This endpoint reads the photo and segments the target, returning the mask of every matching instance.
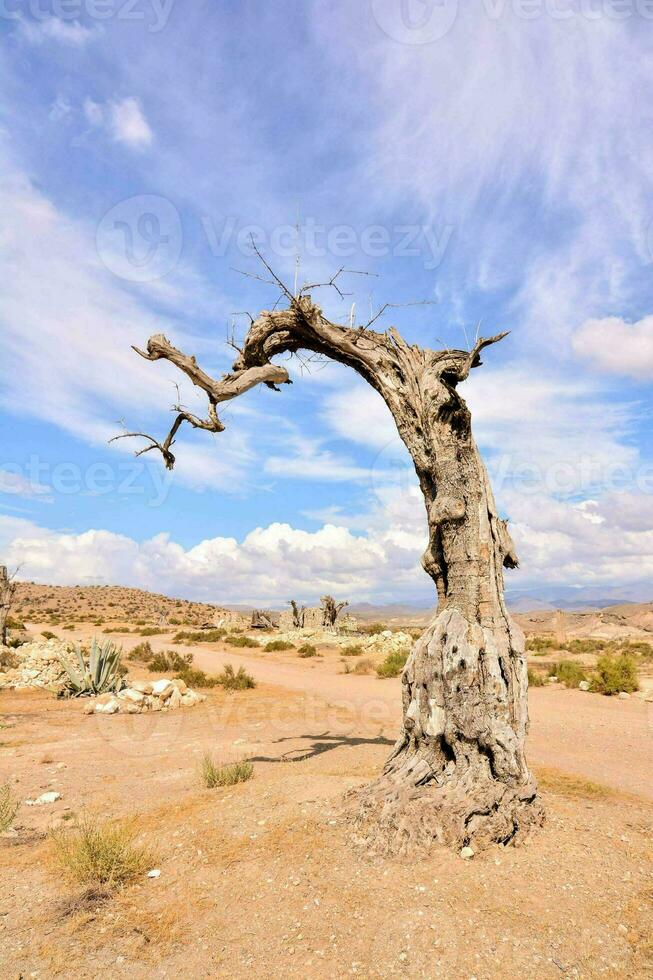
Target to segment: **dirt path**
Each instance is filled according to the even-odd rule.
[[[529,693],[531,729],[528,741],[528,758],[535,765],[552,766],[627,793],[632,793],[653,801],[653,706],[633,698],[623,701],[554,686],[550,688],[533,688]],[[400,721],[400,681],[333,672],[342,667],[332,661],[317,664],[315,660],[288,662],[280,662],[269,655],[249,655],[196,645],[182,649],[194,654],[195,664],[208,672],[217,672],[228,662],[246,669],[261,682],[304,694],[351,714],[359,720],[357,726],[364,732],[380,731],[387,737],[394,738]],[[166,649],[165,641],[151,644],[156,648]]]

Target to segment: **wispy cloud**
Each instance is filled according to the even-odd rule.
[[[103,27],[99,24],[88,27],[75,20],[64,20],[54,16],[36,20],[28,20],[22,17],[19,18],[21,35],[31,44],[39,44],[49,40],[79,48],[98,38],[103,35]]]

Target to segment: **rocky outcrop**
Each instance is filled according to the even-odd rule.
[[[41,639],[26,643],[14,649],[3,647],[3,661],[15,665],[0,669],[0,688],[26,689],[34,687],[51,689],[57,691],[65,686],[66,674],[60,658],[72,652],[72,644],[55,639]]]

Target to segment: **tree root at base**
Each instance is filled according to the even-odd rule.
[[[421,786],[402,786],[384,776],[374,783],[348,792],[345,797],[345,814],[351,823],[354,846],[369,857],[418,857],[424,855],[435,843],[457,849],[471,845],[477,852],[493,844],[518,845],[535,829],[543,825],[545,817],[544,810],[537,795],[535,779],[518,786],[511,786],[492,780],[476,781],[469,773],[469,777],[439,785],[432,783]]]

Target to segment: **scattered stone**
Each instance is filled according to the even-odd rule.
[[[85,701],[84,714],[116,714],[135,714],[150,711],[162,711],[173,710],[183,706],[191,707],[205,700],[207,696],[191,690],[181,679],[172,679],[163,678],[154,682],[134,681],[127,680],[128,686],[116,695],[107,694]],[[141,688],[150,689],[148,694]]]
[[[466,859],[470,859],[474,857],[474,850],[470,846],[466,846],[461,849],[460,854],[461,858]]]
[[[631,698],[630,697],[629,693],[623,691],[618,693],[618,698],[624,700]]]
[[[61,793],[52,791],[43,794],[35,799],[29,799],[25,801],[25,804],[29,806],[40,805],[46,805],[54,803],[61,798]]]
[[[150,695],[152,692],[153,686],[151,681],[137,680],[131,682],[130,689],[137,691],[145,695]]]
[[[147,877],[150,878],[155,879],[160,877],[161,875],[161,870],[159,869],[152,869],[147,872]]]
[[[585,680],[581,680],[583,681],[580,681],[578,686],[581,691],[589,691],[591,686],[589,681]]]

